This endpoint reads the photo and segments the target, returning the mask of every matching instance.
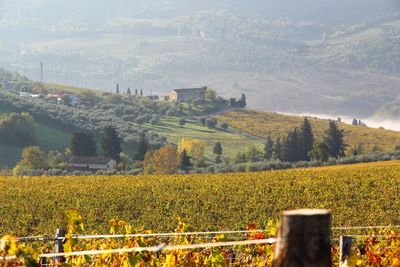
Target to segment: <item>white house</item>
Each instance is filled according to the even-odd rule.
[[[71,159],[69,163],[69,167],[75,170],[88,171],[112,171],[116,170],[116,167],[117,161],[109,157],[94,157],[80,156],[76,156]]]

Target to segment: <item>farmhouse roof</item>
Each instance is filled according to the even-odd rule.
[[[206,87],[202,87],[200,88],[187,88],[177,89],[173,89],[173,91],[179,92],[183,92],[198,91],[204,91],[208,88]]]
[[[71,164],[106,164],[113,160],[111,157],[97,157],[79,156],[74,156],[70,161]]]

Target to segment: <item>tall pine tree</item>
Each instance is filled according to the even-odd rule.
[[[190,160],[191,157],[188,156],[186,149],[184,149],[181,154],[181,167],[183,170],[187,170],[187,168],[193,166]]]
[[[336,121],[331,121],[329,122],[329,126],[325,133],[324,140],[324,142],[328,149],[330,157],[337,158],[345,156],[345,150],[347,146],[344,141],[344,130],[340,129]]]
[[[301,149],[300,132],[298,128],[296,128],[288,134],[284,147],[284,160],[288,162],[295,162],[300,161],[301,157]]]
[[[267,141],[264,146],[264,159],[267,160],[271,160],[273,156],[274,148],[274,144],[271,138],[271,136],[268,136]]]
[[[69,148],[74,156],[96,156],[96,143],[92,134],[90,133],[78,132],[74,132],[72,135]]]
[[[140,161],[144,160],[146,154],[149,149],[149,145],[146,138],[145,134],[141,134],[138,143],[136,158],[136,160],[140,160]]]
[[[274,145],[274,157],[273,155],[274,159],[275,159],[283,161],[284,160],[283,155],[283,147],[281,141],[280,137],[279,139],[278,137]]]
[[[302,161],[309,161],[310,159],[309,153],[312,151],[314,143],[314,137],[311,124],[307,117],[305,117],[302,125],[300,129],[300,141],[301,145],[300,150],[300,158],[298,158]]]
[[[120,160],[120,153],[122,152],[121,143],[121,139],[118,135],[115,128],[111,126],[106,126],[103,130],[101,137],[101,144],[100,142],[101,152],[102,156],[109,157],[110,157],[118,161]]]
[[[218,164],[222,163],[221,157],[223,150],[222,146],[220,142],[217,142],[214,147],[213,150],[213,152],[216,156],[215,162]]]

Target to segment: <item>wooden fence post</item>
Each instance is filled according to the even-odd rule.
[[[63,245],[66,232],[64,229],[58,229],[56,230],[55,249],[55,253],[63,253],[64,251]],[[65,262],[65,257],[55,257],[54,260],[55,265],[57,265],[58,262],[62,263]]]
[[[39,265],[40,266],[42,267],[47,265],[47,260],[44,256],[43,258],[40,258]]]
[[[280,224],[278,231],[273,263],[273,267],[332,267],[331,250],[331,213],[327,210],[305,210],[284,211],[281,215]]]
[[[350,237],[344,236],[340,236],[340,259],[339,257],[340,262],[340,266],[344,265],[345,261],[351,256],[351,250],[352,238]]]

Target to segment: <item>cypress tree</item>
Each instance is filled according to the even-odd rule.
[[[143,91],[144,90],[140,89],[140,95],[143,96]]]
[[[264,148],[264,159],[267,160],[271,160],[273,156],[274,148],[274,144],[271,138],[271,136],[268,136],[267,142],[265,143]]]
[[[127,95],[130,96],[131,96],[131,91],[129,87],[128,87],[127,91]]]
[[[222,155],[223,150],[222,147],[221,143],[219,142],[217,142],[214,147],[213,149],[213,153],[217,155],[218,156]]]
[[[247,103],[246,99],[246,95],[244,94],[242,94],[240,99],[237,104],[238,104],[239,108],[243,108],[246,107]]]
[[[181,165],[182,169],[186,169],[188,167],[192,166],[192,164],[190,160],[190,157],[188,155],[186,151],[186,150],[185,148],[182,152],[181,157]]]
[[[137,97],[138,93],[138,89],[135,89],[135,94]]]
[[[101,154],[106,157],[110,157],[118,161],[119,161],[120,157],[120,153],[122,152],[121,143],[121,139],[118,135],[115,128],[111,126],[106,126],[103,130],[101,137],[101,144],[100,142],[101,150]]]
[[[119,88],[119,84],[117,84],[116,89],[116,94],[120,94]]]

